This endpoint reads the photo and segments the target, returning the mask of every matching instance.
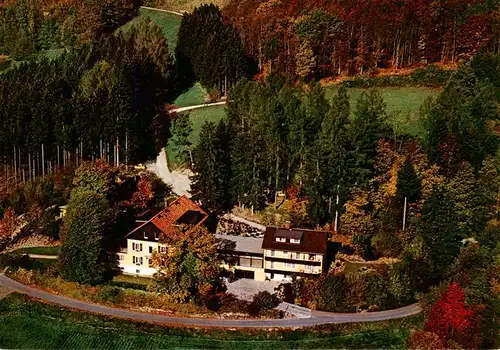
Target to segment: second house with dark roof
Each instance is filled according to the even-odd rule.
[[[290,279],[292,274],[299,276],[314,275],[318,275],[327,270],[328,232],[308,230],[304,229],[295,229],[276,228],[268,227],[265,233],[262,246],[264,254],[264,270],[267,279],[274,280],[283,280]]]

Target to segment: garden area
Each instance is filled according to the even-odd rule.
[[[224,118],[226,114],[224,105],[218,105],[194,110],[189,112],[189,125],[191,129],[188,138],[188,142],[194,147],[199,143],[201,128],[207,122],[211,122],[215,123]],[[177,146],[171,137],[166,148],[167,160],[170,170],[172,170],[183,166],[188,159],[179,155],[185,150]]]
[[[212,348],[225,349],[257,349],[340,348],[375,348],[398,349],[405,348],[412,327],[416,327],[422,323],[421,317],[417,316],[400,320],[358,324],[333,325],[295,330],[255,331],[208,330],[165,327],[151,324],[139,323],[80,312],[74,312],[58,307],[37,302],[18,294],[12,294],[0,301],[0,347],[24,349],[28,348],[47,349],[61,348],[82,349],[96,348],[117,349],[131,348],[150,349],[157,348],[202,349]]]
[[[377,87],[377,89],[383,97],[386,104],[386,110],[388,117],[388,124],[399,134],[407,134],[411,136],[422,136],[423,131],[423,127],[420,122],[420,108],[428,97],[437,97],[441,91],[441,89],[425,87]],[[348,92],[350,97],[351,109],[351,116],[354,112],[359,98],[363,92],[368,92],[368,88],[348,88]],[[329,101],[338,91],[338,85],[327,86],[325,95]]]
[[[17,253],[31,254],[40,255],[44,255],[51,256],[58,255],[60,247],[58,246],[41,246],[37,247],[29,247],[21,248],[16,250]]]
[[[136,26],[141,21],[148,18],[157,24],[162,30],[164,37],[167,39],[169,51],[173,56],[177,42],[177,34],[181,23],[182,17],[178,15],[161,11],[154,10],[142,8],[140,8],[138,16],[137,16],[128,22],[118,29],[118,32],[122,31],[125,32],[129,31],[132,27]]]

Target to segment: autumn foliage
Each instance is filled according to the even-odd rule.
[[[4,213],[4,215],[0,222],[0,249],[5,243],[9,241],[18,228],[20,223],[18,218],[12,207],[9,207]]]
[[[371,73],[378,68],[399,68],[436,62],[453,63],[469,59],[481,49],[498,47],[499,21],[498,3],[481,0],[433,1],[416,0],[270,0],[264,1],[258,0],[244,1],[234,0],[223,11],[241,32],[247,52],[257,59],[263,69],[295,76],[319,75],[328,76],[339,74]]]
[[[425,329],[436,334],[446,342],[452,340],[468,347],[473,347],[475,340],[470,338],[474,336],[474,330],[477,326],[477,322],[474,310],[466,305],[464,292],[458,283],[451,283],[442,297],[435,304],[432,308],[425,324]]]
[[[146,210],[154,198],[154,194],[152,188],[150,180],[145,176],[140,178],[140,179],[137,185],[137,190],[132,196],[131,203],[133,207],[139,210]]]

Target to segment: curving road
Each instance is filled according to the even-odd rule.
[[[401,318],[417,314],[421,312],[421,308],[416,304],[397,309],[378,312],[351,314],[332,313],[312,311],[312,317],[308,318],[275,319],[255,320],[238,320],[222,319],[178,317],[144,313],[115,308],[108,307],[76,300],[53,294],[24,285],[9,278],[4,275],[0,274],[0,285],[7,287],[15,291],[43,301],[73,309],[115,317],[124,318],[136,321],[142,321],[175,325],[199,327],[244,328],[289,328],[313,326],[317,325],[337,323],[364,322],[380,321]]]
[[[196,105],[184,107],[181,107],[169,110],[169,113],[178,113],[192,110],[197,109],[210,107],[215,106],[224,105],[228,102],[226,101],[222,101],[218,102],[204,104]]]

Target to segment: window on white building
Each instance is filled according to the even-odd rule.
[[[124,260],[124,256],[122,255],[118,255],[118,259],[119,261],[123,261]]]
[[[142,251],[142,243],[132,243],[132,249],[139,252]]]
[[[153,252],[153,247],[151,246],[149,246],[149,253],[152,254]]]
[[[270,264],[270,268],[274,268],[274,261],[271,261]]]
[[[297,259],[300,259],[300,253],[297,252],[295,255],[296,260]]]
[[[276,250],[271,250],[271,256],[273,256],[274,257],[276,252],[274,251]]]
[[[287,262],[285,264],[285,268],[295,268],[295,263],[291,263]]]
[[[159,247],[160,253],[166,253],[167,251],[167,247],[165,246],[161,246]]]

